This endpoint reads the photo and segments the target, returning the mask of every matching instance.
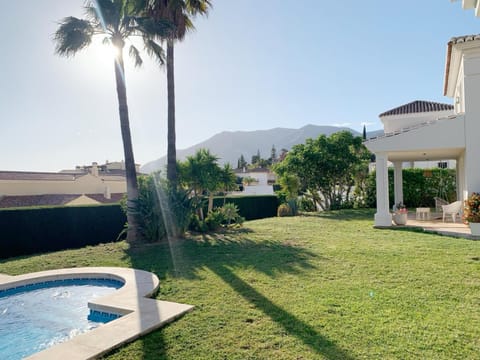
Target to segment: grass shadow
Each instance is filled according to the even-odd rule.
[[[313,260],[322,256],[294,244],[271,241],[259,241],[252,236],[253,231],[247,228],[242,228],[214,234],[190,235],[182,239],[176,239],[168,243],[154,243],[141,246],[133,246],[126,250],[125,256],[134,268],[139,268],[156,273],[161,280],[167,277],[190,279],[201,279],[200,272],[207,268],[212,271],[237,293],[275,322],[284,328],[286,332],[299,339],[314,351],[329,359],[353,359],[348,353],[320,334],[310,325],[276,305],[268,298],[236,275],[232,269],[252,269],[273,278],[285,273],[295,274],[314,269]],[[144,340],[142,344],[145,348],[146,353],[152,353],[157,342]],[[145,339],[161,339],[161,330],[150,335]],[[165,356],[159,354],[159,359]]]
[[[320,354],[327,359],[346,359],[344,360],[354,359],[348,352],[340,348],[336,344],[320,334],[313,327],[276,305],[269,299],[239,277],[228,267],[224,265],[211,269],[226,283],[246,300],[283,328],[289,334],[296,337],[318,354]]]

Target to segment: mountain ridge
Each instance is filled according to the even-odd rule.
[[[241,130],[235,131],[222,131],[203,141],[185,149],[177,149],[177,160],[183,160],[188,156],[193,155],[198,149],[205,148],[209,149],[211,153],[218,157],[220,164],[230,163],[233,168],[237,167],[237,162],[242,154],[246,161],[250,162],[252,156],[259,151],[262,158],[269,158],[271,152],[272,146],[275,146],[278,156],[282,149],[290,150],[293,145],[304,143],[307,138],[315,138],[323,134],[327,136],[340,131],[348,131],[357,136],[361,136],[361,133],[347,127],[323,126],[308,124],[298,129],[277,127],[272,129],[248,131]],[[166,156],[149,162],[142,166],[140,170],[144,173],[149,173],[160,170],[164,171],[166,163]],[[373,137],[383,133],[383,129],[367,133],[367,137]]]

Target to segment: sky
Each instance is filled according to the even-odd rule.
[[[208,17],[195,19],[196,30],[175,47],[177,148],[183,149],[203,141],[222,131],[247,131],[277,128],[299,128],[308,124],[346,126],[361,132],[365,123],[368,131],[383,128],[377,114],[415,100],[424,100],[452,103],[443,93],[446,47],[450,37],[480,33],[480,18],[475,18],[473,11],[462,10],[460,2],[452,3],[448,0],[407,0],[387,2],[376,0],[355,1],[283,0],[214,0]],[[0,65],[0,170],[25,171],[57,171],[95,162],[120,161],[123,157],[113,61],[109,50],[98,41],[72,58],[63,58],[54,54],[53,35],[61,19],[67,16],[82,17],[84,0],[0,0],[2,7]],[[166,154],[167,132],[166,71],[146,56],[143,68],[135,68],[126,54],[126,84],[135,163],[144,164]]]

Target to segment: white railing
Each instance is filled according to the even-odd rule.
[[[447,117],[443,117],[432,120],[427,121],[407,127],[398,129],[392,132],[386,133],[382,135],[368,139],[364,143],[376,141],[381,139],[390,137],[408,132],[414,130],[427,126],[429,126],[439,122],[440,121],[448,120],[452,120],[462,115],[451,115]]]

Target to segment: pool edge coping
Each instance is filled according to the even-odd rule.
[[[52,270],[14,276],[0,274],[0,289],[47,281],[56,280],[82,278],[100,278],[120,280],[125,284],[116,291],[112,293],[94,300],[88,304],[90,309],[121,314],[121,317],[92,330],[77,336],[65,342],[31,355],[25,358],[31,360],[45,360],[55,358],[67,358],[73,360],[94,359],[169,323],[195,308],[190,305],[147,298],[157,291],[160,283],[157,276],[151,272],[135,269],[116,267],[85,267],[83,268],[71,268]]]

